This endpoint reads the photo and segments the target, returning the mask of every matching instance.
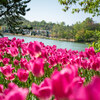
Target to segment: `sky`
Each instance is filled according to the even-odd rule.
[[[78,13],[74,13],[74,14],[71,13],[71,9],[66,12],[65,13],[62,9],[65,7],[63,5],[59,5],[61,4],[57,1],[59,0],[31,0],[30,4],[29,2],[28,4],[28,8],[30,8],[30,11],[26,12],[26,15],[24,17],[28,20],[32,22],[33,21],[40,21],[45,20],[47,22],[51,22],[56,23],[65,22],[66,25],[70,25],[75,24],[75,23],[80,21],[80,22],[84,21],[87,17],[93,18],[93,19],[96,23],[100,23],[100,16],[94,17],[91,16],[93,15],[86,13],[82,12]]]

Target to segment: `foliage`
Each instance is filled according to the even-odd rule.
[[[61,38],[71,39],[75,39],[77,41],[96,41],[98,37],[97,35],[100,30],[100,24],[96,23],[90,18],[86,18],[83,22],[78,22],[75,24],[71,26],[65,26],[67,25],[63,26],[60,24],[55,24],[53,27],[52,32],[53,36]]]
[[[31,0],[0,0],[0,17],[5,19],[4,22],[5,23],[6,23],[10,31],[11,29],[11,32],[15,32],[17,26],[21,24],[23,23],[19,20],[21,20],[20,17],[21,15],[25,15],[27,10],[28,11],[31,9],[27,9],[27,3],[31,2],[29,1]]]
[[[90,46],[94,47],[94,48],[96,52],[100,52],[100,31],[96,31],[96,33],[94,37],[95,37],[96,41],[97,42],[94,42],[88,46],[92,47]]]
[[[100,15],[100,0],[57,0],[61,3],[60,4],[65,6],[65,8],[63,10],[65,11],[71,8],[72,5],[75,5],[75,8],[72,9],[72,13],[77,12],[84,11],[85,13],[89,13],[93,15],[94,16],[98,15],[96,16]],[[78,8],[76,7],[79,6]]]
[[[84,41],[85,39],[84,33],[85,33],[84,29],[83,29],[79,31],[78,31],[75,36],[77,42],[78,41]]]
[[[53,23],[51,22],[47,23],[47,22],[43,20],[40,22],[37,21],[31,22],[22,17],[21,16],[21,21],[24,23],[19,27],[26,28],[24,27],[28,28],[32,28],[34,30],[47,30],[47,31],[49,30],[51,34],[50,33],[51,37],[59,38],[63,38],[68,40],[69,39],[73,39],[77,41],[83,41],[87,42],[96,41],[99,39],[99,35],[98,35],[100,31],[100,25],[99,23],[95,23],[92,18],[87,18],[82,22],[76,22],[76,24],[72,25],[68,26],[70,25],[65,25],[65,23],[64,22],[58,23]],[[37,35],[37,33],[35,32],[31,33],[34,35]],[[2,19],[1,20],[0,19],[1,25],[4,19]],[[4,25],[6,26],[5,23]]]

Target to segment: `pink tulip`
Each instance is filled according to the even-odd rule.
[[[85,68],[83,69],[89,68],[87,69],[91,68],[89,66],[89,62],[86,58],[85,60],[81,60],[81,66],[79,66]]]
[[[5,67],[0,67],[0,71],[7,77],[11,76],[12,72],[12,70],[14,70],[14,67],[13,69],[11,63],[10,65],[4,66]]]
[[[15,78],[15,73],[12,73],[10,76],[5,78],[7,80],[14,80]]]
[[[94,48],[92,47],[88,48],[90,49],[86,48],[85,47],[85,52],[87,57],[90,58],[88,57],[92,56],[96,54]]]
[[[38,41],[34,41],[34,43],[30,42],[28,48],[29,54],[30,52],[31,58],[32,56],[35,57],[39,57],[41,54],[41,46],[39,42]]]
[[[12,48],[17,47],[16,41],[12,41],[14,42],[11,42],[10,47],[14,47]]]
[[[24,68],[25,68],[25,64],[28,62],[27,59],[23,58],[21,58],[20,63],[21,67]]]
[[[71,85],[70,84],[72,83],[74,76],[74,75],[71,69],[67,68],[65,68],[60,71],[61,72],[55,71],[54,74],[52,76],[52,87],[53,93],[55,96],[57,100],[65,100],[69,98],[72,94]]]
[[[82,86],[83,86],[85,79],[86,78],[82,78],[78,76],[79,77],[76,77],[74,78],[72,83],[73,87],[76,87],[77,85],[78,88]]]
[[[73,97],[74,95],[74,100],[100,100],[100,78],[99,77],[95,77],[92,81],[91,83],[84,87],[83,86],[74,88],[73,94],[74,92]],[[77,92],[76,93],[76,91],[77,91]]]
[[[91,100],[88,98],[88,94],[87,91],[85,87],[81,86],[82,87],[75,87],[73,91],[73,99],[70,100]],[[95,99],[94,98],[94,100],[95,100]]]
[[[9,55],[10,53],[12,57],[14,57],[18,56],[19,52],[17,47],[10,47],[6,48],[6,50]]]
[[[33,64],[32,67],[32,72],[34,76],[39,77],[43,76],[44,74],[44,63],[43,59],[39,58],[40,59],[36,59]]]
[[[15,37],[10,40],[13,42],[16,40],[16,37]]]
[[[24,56],[29,54],[28,49],[28,43],[25,43],[21,44],[21,50],[22,48],[21,52],[22,56]]]
[[[4,100],[4,95],[2,94],[0,94],[0,100]]]
[[[18,56],[19,53],[18,48],[11,48],[11,53],[12,57],[14,57]]]
[[[46,78],[39,86],[34,83],[32,85],[32,89],[31,90],[33,94],[37,96],[40,100],[50,100],[50,99],[52,95],[51,81],[49,78]]]
[[[10,46],[13,47],[18,47],[16,48],[21,47],[21,45],[24,41],[24,39],[19,39],[13,38],[11,41],[11,42]]]
[[[3,60],[2,54],[0,54],[0,62],[4,61]]]
[[[16,58],[14,61],[14,65],[17,66],[19,65],[19,62]]]
[[[24,56],[29,54],[29,53],[27,49],[28,48],[24,48],[24,50],[23,48],[21,52],[22,56]]]
[[[3,64],[6,65],[8,65],[10,61],[10,59],[8,58],[4,58],[3,60]]]
[[[16,85],[13,83],[9,83],[7,90],[6,88],[4,92],[5,96],[5,99],[3,100],[25,100],[28,94],[28,89],[24,88],[26,89],[20,88]]]
[[[91,83],[86,87],[86,90],[88,94],[88,100],[100,100],[100,77],[95,77]]]
[[[18,69],[17,74],[18,77],[20,81],[25,82],[26,82],[28,78],[29,72],[24,69]]]
[[[96,70],[100,69],[100,57],[92,56],[91,56],[88,61],[89,63],[90,68]]]
[[[3,91],[3,86],[4,85],[0,84],[0,93],[4,92]]]
[[[55,58],[53,57],[49,57],[49,64],[52,66],[56,66],[57,64],[57,62]]]
[[[85,57],[86,56],[84,52],[82,51],[80,51],[79,54],[80,57]]]
[[[30,62],[26,61],[28,60],[24,58],[21,58],[20,63],[21,67],[29,71],[31,71],[31,67]]]
[[[17,91],[18,87],[15,83],[9,83],[8,86],[9,87],[4,90],[4,94],[7,95],[11,90],[16,89]]]
[[[17,47],[21,47],[21,45],[24,41],[24,39],[17,39],[16,41]]]
[[[41,56],[46,62],[48,54],[47,50],[43,49],[42,49],[41,54]]]

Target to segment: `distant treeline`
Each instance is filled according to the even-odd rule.
[[[48,23],[45,21],[44,20],[40,22],[37,21],[31,22],[22,17],[23,24],[22,25],[22,26],[27,27],[32,27],[33,29],[40,30],[49,30],[51,34],[49,35],[52,37],[58,38],[73,39],[77,41],[86,41],[84,42],[91,41],[97,41],[100,37],[100,23],[95,23],[92,18],[87,18],[82,22],[78,22],[75,24],[70,26],[68,25],[66,26],[64,22],[58,23],[54,23],[50,22]],[[1,23],[2,23],[2,19],[0,22]]]

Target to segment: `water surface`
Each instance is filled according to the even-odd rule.
[[[22,36],[8,35],[3,35],[9,38],[10,39],[14,38],[15,36],[18,40],[18,38],[23,39],[26,41],[24,42],[37,41],[42,42],[46,45],[51,45],[49,46],[56,45],[58,49],[59,48],[64,48],[62,49],[67,48],[67,50],[72,49],[73,50],[84,51],[86,47],[88,47],[88,45],[86,45],[86,43],[70,42],[62,41],[54,40],[44,39],[40,38],[28,37]]]

